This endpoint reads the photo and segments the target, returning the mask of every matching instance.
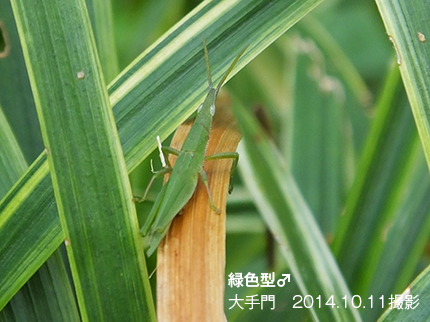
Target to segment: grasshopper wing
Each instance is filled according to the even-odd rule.
[[[149,231],[155,220],[159,212],[160,206],[164,199],[170,180],[169,179],[163,186],[159,194],[158,194],[150,213],[143,227],[140,229],[140,233],[144,236],[148,235]]]
[[[183,180],[183,172],[180,168],[176,168],[169,179],[163,187],[162,190],[157,197],[150,214],[141,231],[144,236],[148,236],[147,245],[150,247],[146,254],[149,256],[153,253],[167,232],[175,216],[182,210],[193,194],[197,184],[198,174],[186,173],[187,180]]]

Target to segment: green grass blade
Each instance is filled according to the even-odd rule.
[[[414,281],[404,292],[402,297],[403,301],[400,301],[403,309],[394,308],[393,304],[390,310],[389,307],[377,322],[381,322],[420,321],[428,321],[430,314],[430,308],[427,304],[430,300],[430,267],[427,267]],[[406,307],[407,303],[411,303],[411,307],[407,310]],[[402,293],[392,294],[394,300],[396,295],[400,295]]]
[[[346,140],[344,133],[344,120],[345,116],[343,88],[340,82],[334,77],[327,75],[324,58],[314,42],[297,37],[293,43],[297,53],[292,106],[289,118],[290,131],[287,156],[291,172],[322,230],[324,235],[331,241],[340,214],[343,201],[344,188],[343,184],[346,180],[343,177],[346,172],[344,168],[344,148]]]
[[[323,305],[319,308],[315,306],[309,308],[315,321],[361,321],[358,311],[350,306],[345,309],[340,303],[346,294],[350,300],[350,293],[336,262],[310,210],[302,196],[294,180],[280,160],[279,153],[268,141],[262,129],[258,127],[257,122],[243,107],[235,105],[234,112],[239,122],[243,136],[244,147],[239,149],[241,155],[240,172],[244,174],[242,177],[254,198],[260,212],[278,243],[303,296],[312,295],[314,300],[321,294],[321,303],[326,303],[333,294],[333,301],[339,308]],[[266,169],[261,172],[257,169]]]
[[[413,138],[414,131],[407,111],[404,104],[397,104],[396,108],[392,108],[392,104],[401,98],[398,79],[394,73],[388,80],[380,103],[380,108],[370,133],[368,141],[364,150],[362,159],[357,171],[357,176],[346,203],[345,214],[342,218],[333,243],[333,250],[336,255],[347,280],[352,283],[357,281],[357,271],[372,237],[378,225],[378,221],[383,215],[386,204],[395,189],[398,179],[391,174],[401,172],[409,155],[410,143]]]
[[[3,199],[0,205],[0,250],[1,257],[0,266],[1,273],[0,278],[0,309],[4,306],[20,288],[37,270],[64,240],[64,236],[60,224],[48,169],[46,158],[42,156],[38,158],[24,174],[21,179]],[[30,209],[34,216],[27,215]]]
[[[157,133],[163,141],[180,124],[189,117],[201,102],[206,92],[205,67],[202,63],[202,37],[204,36],[208,45],[213,82],[218,83],[229,64],[245,46],[250,45],[230,76],[231,77],[321,1],[294,1],[290,2],[259,0],[261,1],[240,0],[235,2],[223,0],[223,1],[205,1],[194,10],[137,58],[133,64],[124,70],[109,88],[110,96],[121,137],[130,138],[130,141],[122,141],[127,163],[132,170],[155,146]],[[158,116],[157,121],[142,129],[143,120],[153,119],[155,112]],[[122,126],[125,121],[129,121],[127,128]],[[117,106],[121,101],[121,111]],[[135,120],[130,121],[130,116]],[[157,100],[153,99],[156,94]]]
[[[37,117],[18,34],[9,1],[1,1],[0,6],[0,18],[7,33],[8,40],[13,50],[10,55],[0,59],[0,99],[6,102],[9,119],[14,122],[16,133],[27,156],[27,160],[32,161],[39,153],[43,146]],[[29,321],[37,319],[41,321],[79,321],[80,317],[76,302],[64,264],[59,249],[41,267],[11,300],[7,306],[1,311],[0,316],[5,317],[5,312],[10,311],[13,319],[20,321]],[[0,117],[0,130],[1,134],[0,143],[0,151],[6,151],[0,154],[0,164],[4,165],[0,174],[0,195],[3,196],[25,171],[28,167],[16,142],[11,150],[4,146],[11,141],[12,133],[5,133],[10,126],[4,122],[3,113]],[[113,51],[105,46],[105,52],[100,53],[109,58],[105,67],[111,75],[110,80],[119,73],[114,63],[112,55]],[[100,20],[104,22],[109,22],[110,16],[103,16]],[[101,39],[105,42],[110,39]]]
[[[100,62],[103,71],[104,79],[107,83],[109,82],[118,75],[119,71],[116,47],[115,45],[113,31],[113,22],[111,0],[85,0],[92,25],[92,27],[98,50]]]
[[[168,0],[146,1],[139,4],[130,2],[125,4],[123,1],[112,0],[113,10],[114,10],[115,30],[118,55],[121,59],[120,66],[125,67],[154,42],[166,31],[177,22],[191,9],[189,1],[185,0],[180,0],[172,1]],[[192,9],[198,3],[194,3]]]
[[[100,321],[110,319],[115,321],[124,320],[128,321],[155,320],[155,314],[135,209],[131,196],[131,189],[122,152],[92,36],[89,18],[83,0],[69,1],[59,1],[49,6],[42,6],[35,2],[17,0],[12,3],[40,122],[61,223],[66,239],[66,246],[81,314],[84,320]]]
[[[317,0],[307,1],[299,0],[288,2],[281,0],[274,1],[262,0],[258,1],[244,0],[233,2],[226,0],[218,1],[204,2],[141,56],[110,85],[109,90],[111,102],[129,173],[156,147],[155,136],[166,137],[197,108],[206,91],[206,75],[202,51],[201,36],[205,35],[208,45],[214,81],[218,81],[232,59],[245,45],[250,44],[244,58],[239,64],[239,69],[252,59],[321,1]],[[5,259],[0,264],[0,270],[5,274],[0,276],[0,308],[4,305],[17,290],[24,283],[61,243],[64,238],[61,231],[45,156],[41,155],[10,193],[0,202],[0,239],[6,241],[0,244],[0,256]]]
[[[0,197],[3,197],[26,170],[27,166],[23,155],[8,123],[0,105]]]
[[[371,114],[371,108],[373,104],[373,94],[364,79],[364,75],[360,75],[356,65],[350,60],[353,58],[347,55],[346,48],[341,46],[338,42],[339,38],[335,39],[321,21],[325,14],[319,15],[319,19],[317,19],[318,13],[313,13],[301,21],[297,26],[301,33],[313,40],[324,55],[327,67],[331,74],[342,82],[344,93],[344,108],[346,111],[347,120],[346,125],[354,143],[353,148],[349,151],[361,153],[364,139],[368,133],[368,125]],[[343,25],[336,16],[329,19],[325,19],[325,23],[331,21],[339,27]],[[350,186],[350,180],[347,179],[346,186]],[[352,166],[356,156],[350,160]],[[347,43],[352,44],[352,42]]]
[[[0,56],[0,103],[23,153],[28,164],[34,161],[39,155],[43,147],[42,139],[33,98],[19,38],[14,19],[10,1],[0,1],[0,25],[2,34],[0,37],[9,43],[11,49],[6,56]]]
[[[333,247],[338,256],[339,264],[351,286],[352,292],[366,298],[370,296],[389,296],[390,292],[404,289],[412,277],[424,247],[425,237],[430,229],[427,217],[430,209],[427,195],[429,188],[428,170],[425,168],[416,130],[397,69],[392,69],[388,78],[377,107],[377,111],[357,173],[356,180],[349,194],[344,215],[334,241]],[[363,318],[373,320],[380,314],[381,306],[367,309],[363,313]]]
[[[372,94],[354,66],[346,55],[330,34],[318,20],[313,15],[309,15],[299,23],[298,26],[307,35],[312,36],[312,38],[327,56],[335,67],[343,81],[343,82],[353,94],[356,100],[361,103],[362,107],[368,107],[372,100]]]
[[[81,320],[75,297],[64,262],[59,248],[20,290],[0,313],[1,315],[8,310],[12,310],[15,321],[36,321],[45,322],[68,321],[73,322]]]
[[[428,164],[430,164],[430,115],[427,110],[430,105],[430,79],[429,75],[430,71],[430,50],[426,36],[430,39],[430,25],[428,22],[428,1],[424,0],[413,0],[406,2],[399,0],[376,0],[380,12],[387,31],[395,49],[399,66],[404,84],[407,92],[426,158]]]
[[[375,235],[370,244],[365,261],[363,261],[363,272],[359,278],[360,288],[356,293],[361,294],[374,294],[383,295],[387,298],[392,294],[401,293],[422,268],[423,256],[427,246],[430,229],[430,201],[428,197],[430,193],[430,181],[428,177],[428,170],[418,137],[416,137],[415,151],[411,151],[412,155],[409,162],[405,167],[406,173],[410,173],[407,178],[403,177],[396,196],[390,200],[393,210],[379,235]],[[374,310],[366,311],[364,317],[373,320],[381,313],[380,307],[376,306]]]
[[[57,250],[38,271],[32,277],[11,300],[6,308],[0,312],[0,319],[3,318],[7,321],[17,320],[18,321],[31,321],[37,318],[40,321],[79,321],[80,318],[75,299],[67,273],[59,250]],[[27,165],[16,140],[0,107],[0,195],[3,196],[25,171]],[[8,311],[11,317],[6,316]]]

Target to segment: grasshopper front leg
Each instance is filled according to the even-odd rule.
[[[133,198],[133,202],[136,203],[141,203],[145,201],[147,197],[147,195],[155,179],[158,178],[162,177],[166,174],[171,172],[173,169],[172,167],[168,166],[167,166],[157,171],[153,171],[153,175],[146,189],[145,190],[144,195],[141,197],[134,196]]]
[[[161,170],[155,171],[152,168],[152,161],[151,164],[151,168],[153,175],[142,197],[136,197],[138,196],[133,197],[133,202],[137,203],[141,203],[146,200],[147,196],[148,193],[155,179],[158,178],[162,177],[166,174],[172,172],[173,169],[168,159],[167,154],[168,153],[178,156],[181,152],[173,148],[161,146],[161,143],[159,138],[157,135],[157,140],[159,145],[160,157],[163,167]]]

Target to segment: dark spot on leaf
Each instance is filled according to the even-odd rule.
[[[10,43],[6,29],[4,24],[3,21],[0,21],[0,58],[4,58],[4,57],[8,56],[8,55],[10,51]]]
[[[267,136],[268,136],[273,139],[273,128],[270,120],[266,110],[262,104],[256,104],[253,109],[254,113]]]

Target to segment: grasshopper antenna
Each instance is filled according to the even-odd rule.
[[[209,87],[210,89],[214,87],[213,86],[210,69],[209,63],[209,59],[208,52],[205,39],[203,38],[202,37],[204,51],[205,57],[205,58],[207,73]]]
[[[245,52],[249,45],[247,45],[238,55],[230,66],[229,68],[219,83],[216,89],[215,93],[218,94],[219,91],[221,87],[227,78],[230,73],[231,72],[238,61],[243,54]]]

